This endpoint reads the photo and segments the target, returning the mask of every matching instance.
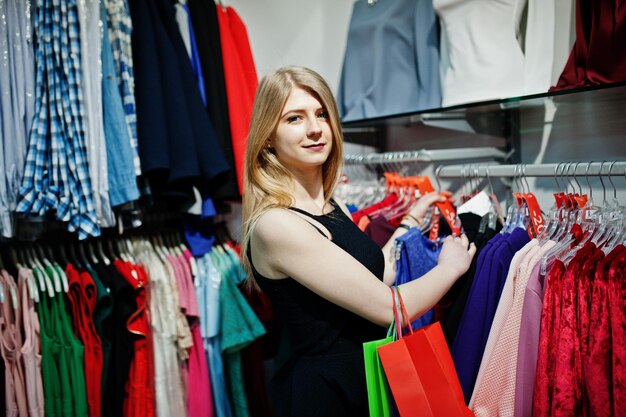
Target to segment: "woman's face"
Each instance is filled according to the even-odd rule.
[[[275,150],[276,156],[283,165],[293,172],[302,171],[308,171],[314,168],[320,168],[331,152],[333,144],[332,132],[328,113],[318,99],[305,90],[295,87],[291,92],[282,110],[274,136],[270,140],[270,144]]]

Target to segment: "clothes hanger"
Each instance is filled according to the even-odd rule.
[[[84,243],[77,242],[75,244],[77,248],[77,252],[83,265],[85,270],[93,269],[93,267],[86,254],[85,249],[86,242]]]
[[[96,242],[97,250],[101,260],[103,261],[106,266],[110,265],[112,261],[106,256],[103,245],[102,240],[102,238],[96,240]]]
[[[101,261],[100,260],[97,256],[95,250],[95,244],[96,246],[95,240],[91,240],[85,243],[87,246],[86,250],[90,260],[93,265],[97,264]]]
[[[602,249],[606,255],[618,244],[623,240],[626,234],[625,220],[626,218],[626,206],[621,206],[617,198],[617,189],[611,178],[613,178],[611,174],[614,163],[609,167],[609,179],[614,189],[613,204],[615,207],[614,215],[610,221],[614,226],[612,233],[607,233],[608,237],[606,241],[602,243]],[[626,176],[626,168],[625,170],[625,178]]]
[[[70,243],[67,244],[69,255],[69,259],[74,266],[78,269],[84,269],[83,265],[78,255],[77,254],[75,246]]]
[[[548,221],[545,226],[541,234],[538,238],[540,243],[542,245],[548,241],[550,236],[554,233],[554,229],[558,227],[558,212],[562,203],[562,199],[559,194],[559,191],[561,187],[558,181],[557,176],[558,171],[560,167],[561,163],[558,163],[555,168],[554,178],[556,185],[556,192],[553,194],[554,198],[554,202],[552,206],[548,211],[547,215]]]
[[[584,230],[586,234],[579,244],[563,255],[561,259],[564,263],[571,261],[577,252],[589,242],[594,242],[594,240],[598,234],[603,232],[602,219],[606,212],[604,208],[606,205],[606,189],[602,179],[602,175],[599,175],[599,179],[602,185],[603,191],[603,201],[601,206],[586,205],[580,212],[580,216],[578,218],[578,222],[581,226],[585,225]],[[600,174],[604,165],[607,161],[602,161],[600,168]]]
[[[560,257],[567,256],[567,251],[572,251],[570,249],[575,241],[575,237],[572,232],[574,224],[572,220],[573,216],[575,213],[575,209],[567,209],[565,216],[561,221],[565,221],[565,224],[560,229],[556,237],[550,238],[558,243],[544,255],[540,262],[540,270],[543,275],[545,275],[556,259],[560,259]],[[592,189],[588,179],[588,172],[592,162],[589,162],[586,171],[586,177],[590,191],[590,197],[584,209],[592,211],[593,204]],[[569,166],[572,165],[568,163],[567,170],[569,174]],[[569,180],[566,185],[566,189],[569,182]]]

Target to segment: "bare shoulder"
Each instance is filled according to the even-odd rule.
[[[347,206],[343,200],[339,198],[335,197],[333,197],[334,200],[346,215],[351,218],[352,215],[351,214]]]
[[[290,258],[299,259],[301,255],[311,243],[326,239],[316,231],[311,222],[303,218],[299,215],[287,209],[279,208],[272,208],[263,213],[259,218],[252,232],[251,240],[252,252],[252,260],[256,269],[264,276],[277,279],[285,277],[284,265]]]
[[[300,218],[289,210],[284,208],[271,208],[263,213],[258,219],[253,231],[252,236],[263,242],[279,241],[297,234],[298,230],[306,226]]]
[[[312,226],[311,222],[305,220],[299,215],[287,209],[281,208],[271,208],[260,216],[252,232],[252,238],[267,250],[278,249],[295,244],[299,241],[307,242],[313,235],[316,239],[319,235]]]

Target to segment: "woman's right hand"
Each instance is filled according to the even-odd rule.
[[[476,252],[476,247],[474,243],[470,244],[466,235],[462,233],[460,237],[455,237],[451,235],[445,238],[438,260],[438,265],[443,267],[450,271],[457,279],[465,273],[469,269],[472,259]]]

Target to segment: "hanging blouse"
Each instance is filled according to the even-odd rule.
[[[103,355],[102,346],[93,322],[93,310],[96,301],[95,286],[92,278],[85,272],[79,273],[70,263],[66,268],[69,286],[68,298],[71,306],[74,333],[82,342],[84,346],[84,369],[88,372],[84,374],[89,413],[89,417],[100,417],[101,411]]]
[[[540,324],[544,294],[544,287],[545,277],[540,274],[540,264],[538,261],[531,270],[525,290],[520,325],[516,372],[514,417],[521,417],[530,415],[532,411],[533,391],[539,341]],[[541,257],[556,245],[556,241],[547,241],[539,253]]]
[[[44,397],[41,370],[40,327],[39,319],[26,281],[35,279],[31,270],[24,268],[20,268],[18,274],[18,284],[20,296],[21,309],[24,337],[23,345],[21,349],[22,360],[24,365],[24,371],[26,392],[28,403],[28,412],[30,417],[42,417],[44,412]]]
[[[243,192],[243,169],[247,139],[258,81],[254,62],[246,28],[243,21],[232,7],[225,7],[219,6],[217,10],[227,95],[231,134],[237,179],[240,192]]]
[[[217,13],[217,6],[214,1],[194,0],[187,0],[195,38],[198,47],[202,73],[205,86],[204,90],[209,93],[206,97],[206,107],[216,132],[217,138],[229,167],[235,167],[235,161],[233,151],[233,142],[231,138],[229,111],[226,89],[220,32]],[[239,198],[240,194],[235,170],[231,169],[223,178],[212,194],[214,198]]]
[[[512,412],[512,402],[510,410],[498,408],[491,409],[486,402],[499,397],[503,391],[507,389],[506,380],[507,373],[505,368],[501,374],[498,369],[506,365],[500,363],[501,358],[513,355],[512,351],[517,349],[517,344],[509,343],[509,334],[504,334],[504,328],[513,306],[516,291],[519,287],[519,282],[522,269],[527,262],[526,257],[531,257],[537,249],[538,240],[533,239],[516,252],[511,261],[505,283],[500,296],[484,350],[471,399],[468,407],[478,416],[488,416],[507,415]]]
[[[68,231],[78,233],[80,239],[100,234],[94,205],[85,144],[84,115],[80,67],[80,48],[77,4],[76,0],[65,2],[57,0],[44,0],[38,4],[35,21],[37,43],[36,56],[37,67],[36,86],[36,109],[28,147],[24,176],[19,194],[17,211],[40,215],[55,208],[57,219],[68,223]],[[58,32],[64,36],[53,36]]]
[[[626,313],[624,309],[626,302],[626,273],[624,272],[626,267],[626,251],[622,250],[619,256],[611,264],[609,272],[610,316],[611,318],[610,325],[612,337],[612,344],[610,348],[612,352],[612,382],[611,387],[613,388],[612,403],[612,409],[613,415],[617,415],[626,409]]]
[[[412,228],[408,232],[396,239],[396,247],[400,252],[400,256],[396,263],[396,272],[395,285],[400,285],[418,279],[427,273],[437,265],[438,256],[441,251],[443,239],[440,239],[434,242],[425,237],[419,228]],[[412,322],[412,328],[416,330],[433,322],[434,314],[434,308],[432,308]]]
[[[0,314],[0,351],[5,364],[6,410],[7,417],[17,417],[27,416],[28,412],[27,397],[24,376],[24,370],[21,359],[21,348],[22,344],[21,327],[21,320],[18,293],[13,277],[8,274],[4,269],[0,273],[0,285],[4,287],[5,301],[1,306],[2,310]]]
[[[156,415],[165,417],[186,416],[184,397],[181,384],[181,376],[179,362],[177,354],[177,323],[179,310],[176,299],[172,296],[174,292],[171,280],[163,264],[152,250],[144,250],[139,259],[149,278],[150,296],[148,303],[152,332],[154,351],[154,386],[156,398]]]
[[[166,0],[152,1],[138,0],[131,3],[131,10],[133,21],[133,50],[137,74],[142,73],[141,77],[136,78],[137,117],[141,159],[143,171],[151,173],[151,187],[156,192],[168,193],[178,201],[183,198],[187,201],[193,199],[190,179],[202,179],[206,184],[229,169],[216,142],[214,131],[201,99],[191,65],[176,23],[172,3]]]
[[[490,248],[491,258],[487,257],[482,270],[477,270],[456,336],[451,351],[465,398],[468,402],[471,397],[485,347],[493,319],[512,259],[516,252],[530,241],[527,231],[517,227],[510,235],[506,235]]]
[[[28,7],[25,1],[3,1],[0,6],[0,145],[3,149],[0,179],[0,233],[6,237],[13,237],[15,230],[11,219],[17,203],[19,190],[22,179],[27,149],[28,137],[35,109],[35,63],[34,58],[32,13],[34,8]]]
[[[118,79],[114,56],[109,34],[108,13],[102,2],[101,10],[103,30],[102,39],[102,86],[104,131],[106,150],[108,156],[107,160],[108,182],[110,202],[111,206],[119,206],[139,198],[136,174],[133,160],[134,152],[131,143],[131,133],[128,122],[128,118],[118,84]],[[134,97],[132,107],[134,108]]]
[[[583,2],[579,1],[575,2],[576,12],[576,39],[564,69],[554,90],[568,89],[617,82],[626,80],[626,57],[623,52],[623,46],[626,42],[626,12],[620,0],[592,0]]]
[[[109,187],[107,167],[107,155],[105,143],[103,120],[99,115],[103,114],[101,49],[102,45],[100,33],[100,0],[87,0],[77,2],[79,19],[81,58],[80,67],[85,119],[85,140],[90,177],[93,193],[94,204],[98,219],[102,227],[111,227],[116,223],[109,199]]]
[[[354,2],[349,28],[337,102],[342,119],[348,121],[416,111],[432,108],[441,107],[441,90],[439,64],[439,31],[436,17],[431,0],[378,0],[373,7],[365,0]]]
[[[116,69],[117,81],[124,106],[128,131],[133,158],[133,163],[136,177],[141,175],[141,164],[139,159],[137,133],[137,120],[135,98],[135,86],[133,56],[131,37],[133,26],[127,0],[103,0],[107,10],[108,30]]]
[[[593,279],[591,291],[590,328],[589,340],[588,353],[583,359],[583,367],[585,371],[585,388],[588,394],[590,414],[596,416],[612,416],[612,392],[609,388],[612,383],[611,378],[612,358],[610,322],[611,318],[610,300],[611,296],[608,291],[608,284],[609,270],[612,262],[625,247],[620,245],[615,248],[603,259],[598,264]]]

